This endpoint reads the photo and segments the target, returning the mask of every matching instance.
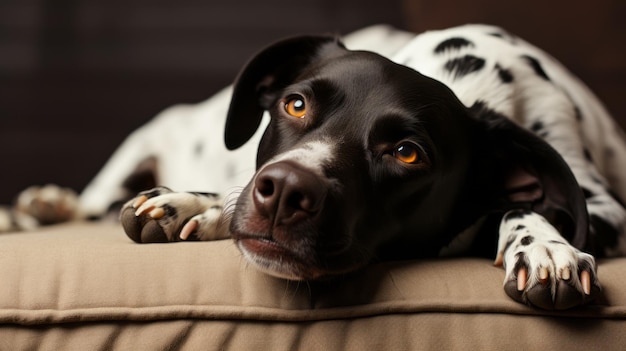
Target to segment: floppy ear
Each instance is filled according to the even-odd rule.
[[[542,215],[552,223],[571,244],[582,249],[585,245],[588,231],[588,215],[584,195],[569,167],[557,151],[542,139],[506,118],[481,106],[475,105],[472,109],[478,119],[482,136],[478,149],[480,161],[476,162],[483,170],[477,170],[485,180],[479,182],[493,194],[499,194],[492,201],[492,210],[501,211],[518,208],[531,210]]]
[[[284,88],[295,79],[308,66],[321,57],[329,55],[339,49],[346,50],[336,37],[326,36],[303,36],[289,39],[276,43],[257,54],[243,69],[236,80],[225,126],[225,143],[228,149],[232,150],[241,146],[251,138],[259,127],[264,110],[268,109],[272,102],[271,95]]]

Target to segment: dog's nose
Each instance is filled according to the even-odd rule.
[[[253,194],[254,203],[258,212],[272,221],[274,225],[291,225],[311,217],[318,213],[326,194],[326,187],[323,180],[311,172],[295,164],[283,161],[269,165],[259,172],[255,180]]]

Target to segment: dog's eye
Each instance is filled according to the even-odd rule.
[[[299,96],[295,96],[288,98],[285,102],[284,108],[287,113],[288,114],[293,117],[299,118],[303,118],[307,111],[305,101],[303,97]]]
[[[393,152],[393,156],[400,161],[407,164],[415,164],[420,162],[420,155],[418,147],[411,143],[405,142],[398,145]]]

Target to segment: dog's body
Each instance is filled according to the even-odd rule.
[[[581,83],[545,53],[496,27],[474,25],[414,35],[377,26],[347,38],[348,47],[368,49],[390,57],[395,63],[373,53],[348,51],[332,37],[304,37],[281,42],[263,51],[248,64],[235,85],[200,105],[174,107],[129,137],[80,198],[83,214],[102,215],[112,203],[128,197],[139,174],[156,176],[155,182],[179,190],[209,190],[218,194],[178,193],[163,187],[144,192],[124,205],[121,217],[127,234],[138,243],[233,237],[247,260],[268,273],[290,279],[315,279],[349,272],[377,259],[393,259],[460,254],[497,255],[496,263],[506,266],[505,291],[516,300],[545,308],[568,308],[589,301],[599,290],[593,257],[579,250],[601,255],[626,254],[626,212],[618,199],[626,197],[626,146],[620,132],[596,98]]]

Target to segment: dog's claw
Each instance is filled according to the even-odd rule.
[[[160,217],[155,217],[151,214],[155,213],[153,214],[157,216],[159,215],[158,211],[156,212],[154,212],[160,208],[150,205],[144,204],[140,205],[135,212],[135,216],[139,217],[140,216],[144,215],[147,213],[150,217],[159,219],[157,218],[163,217],[163,213]]]
[[[181,240],[187,240],[191,234],[192,233],[198,228],[198,222],[195,220],[191,220],[185,224],[181,230],[180,234],[179,236]]]
[[[541,267],[539,273],[539,280],[541,284],[545,286],[549,281],[550,274],[549,273],[548,268],[544,267]]]
[[[591,279],[589,271],[583,270],[580,275],[580,279],[582,287],[584,292],[587,296],[591,295]]]
[[[519,269],[517,277],[517,287],[518,291],[524,291],[526,287],[527,279],[527,268],[523,267]]]
[[[132,205],[132,207],[136,209],[148,200],[148,197],[145,195],[140,195],[142,196],[138,196]]]
[[[571,272],[569,268],[570,267],[565,267],[561,272],[561,279],[565,281],[567,281],[571,279]]]
[[[159,207],[152,209],[149,213],[150,217],[154,219],[158,219],[162,218],[165,214],[165,210],[163,208]]]

